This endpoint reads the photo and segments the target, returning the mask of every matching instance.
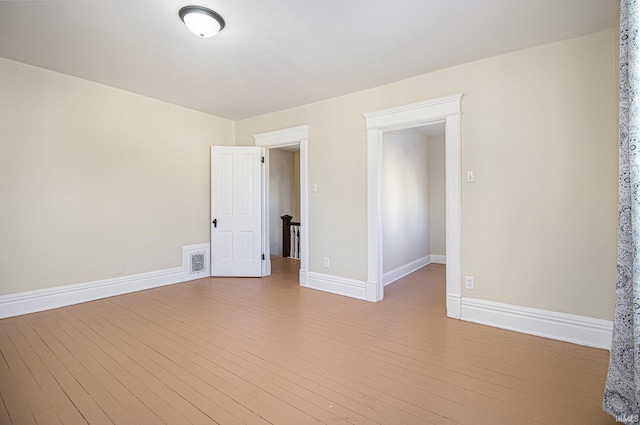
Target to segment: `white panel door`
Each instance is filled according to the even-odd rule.
[[[258,277],[262,275],[262,147],[220,147],[216,146],[211,149],[211,276],[233,276]]]

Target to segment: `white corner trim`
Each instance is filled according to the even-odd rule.
[[[461,316],[461,297],[459,294],[455,294],[447,293],[446,298],[446,305],[447,317],[460,320]]]
[[[363,300],[368,300],[367,295],[367,283],[363,281],[341,277],[315,272],[307,272],[307,278],[306,287],[345,296]]]
[[[5,318],[47,310],[133,292],[201,278],[209,276],[210,244],[203,244],[186,246],[182,248],[182,266],[168,269],[83,283],[55,287],[0,296],[0,318]],[[189,253],[195,251],[205,251],[205,272],[190,273],[189,258]]]
[[[300,286],[307,287],[308,279],[308,273],[306,270],[300,269],[299,276],[299,282]]]
[[[610,349],[612,332],[612,321],[519,306],[478,299],[463,297],[461,301],[461,319],[467,321],[519,332],[573,343],[597,348]]]
[[[383,274],[383,281],[384,287],[428,265],[432,263],[432,258],[431,254],[426,256],[418,259]]]
[[[431,262],[437,264],[446,264],[446,255],[443,255],[431,254]]]
[[[378,292],[378,286],[375,282],[371,282],[367,281],[368,282],[365,282],[366,287],[365,291],[366,301],[373,302],[375,302],[374,303],[379,301]]]

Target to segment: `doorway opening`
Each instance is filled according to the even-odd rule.
[[[445,123],[443,121],[414,128],[383,132],[382,176],[383,264],[383,283],[384,287],[432,263],[446,264],[446,238],[445,227],[446,219],[445,204]]]
[[[382,179],[383,149],[384,133],[397,130],[412,129],[444,123],[446,172],[445,177],[446,223],[446,260],[447,316],[460,319],[461,287],[461,189],[460,132],[461,94],[445,97],[364,114],[367,131],[367,232],[368,236],[367,247],[367,300],[376,302],[384,299],[384,260],[383,256],[384,242],[383,226]]]
[[[292,259],[299,261],[300,246],[299,242],[300,224],[300,185],[299,181],[300,171],[300,160],[299,144],[284,147],[267,149],[265,153],[265,163],[268,168],[269,199],[268,203],[269,223],[269,240],[271,257],[277,256]]]
[[[291,128],[264,133],[254,135],[255,145],[265,149],[265,162],[262,194],[263,228],[263,250],[265,257],[263,275],[271,275],[271,262],[270,257],[272,253],[270,238],[272,232],[280,230],[280,225],[274,229],[275,224],[280,217],[275,218],[271,217],[270,208],[269,183],[270,177],[269,172],[271,157],[271,149],[277,149],[281,151],[298,152],[299,160],[299,244],[300,274],[300,286],[307,286],[308,262],[308,237],[309,233],[308,202],[308,126],[300,126]]]

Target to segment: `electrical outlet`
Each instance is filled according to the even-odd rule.
[[[330,262],[329,258],[324,258],[324,262],[323,264],[324,268],[329,268],[330,266]]]
[[[468,289],[472,290],[476,288],[475,287],[474,277],[466,276],[465,281],[465,288]]]
[[[124,271],[124,264],[118,264],[117,267],[117,274],[122,274]]]

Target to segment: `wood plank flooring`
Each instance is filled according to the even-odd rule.
[[[375,304],[298,287],[298,261],[273,257],[274,275],[264,279],[208,278],[34,314],[0,320],[0,424],[112,424],[116,425],[307,424],[467,424],[471,425],[498,424],[614,424],[615,420],[600,410],[609,352],[449,319],[445,315],[444,266],[433,264],[387,287],[385,301]]]

